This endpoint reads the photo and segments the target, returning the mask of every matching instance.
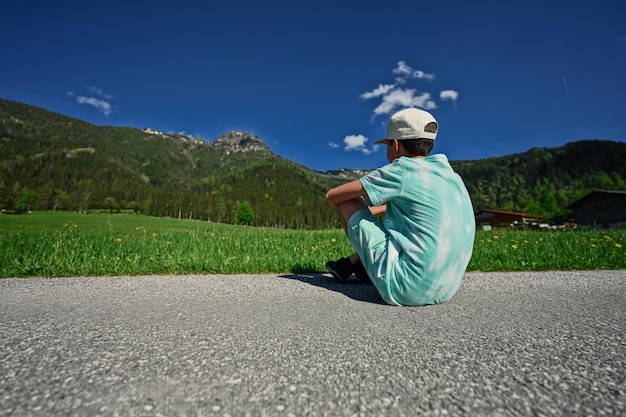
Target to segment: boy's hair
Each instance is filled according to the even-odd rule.
[[[403,147],[406,152],[411,156],[429,156],[430,153],[434,146],[434,139],[429,139],[422,138],[418,139],[408,139],[400,140],[399,142]]]

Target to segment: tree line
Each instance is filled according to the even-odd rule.
[[[251,142],[240,132],[219,144],[172,134],[152,134],[139,129],[97,126],[28,105],[0,99],[0,212],[22,212],[32,210],[67,210],[86,212],[94,210],[129,211],[150,215],[262,226],[316,229],[340,227],[339,215],[324,199],[325,191],[347,180],[328,174],[320,173],[273,154],[269,149],[251,150],[245,145]],[[476,211],[491,209],[523,212],[552,221],[562,220],[570,215],[566,207],[593,189],[626,190],[626,143],[605,140],[583,140],[552,148],[535,148],[523,153],[472,161],[451,161],[452,166],[464,180]],[[234,139],[242,136],[241,144]]]

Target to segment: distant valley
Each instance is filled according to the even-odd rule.
[[[7,212],[30,210],[72,210],[82,212],[93,210],[130,210],[154,216],[167,216],[230,223],[243,223],[261,226],[315,229],[340,227],[337,213],[323,198],[328,188],[359,177],[368,171],[341,169],[325,172],[315,171],[273,153],[261,138],[246,132],[230,131],[212,142],[152,130],[123,127],[98,126],[27,104],[0,99],[0,210]],[[523,153],[472,161],[451,161],[452,165],[465,181],[476,211],[487,208],[527,212],[552,220],[568,217],[566,206],[594,188],[626,190],[626,143],[606,140],[582,140],[554,148],[535,148]],[[242,217],[242,206],[247,215]]]

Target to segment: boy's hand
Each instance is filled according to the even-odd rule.
[[[376,216],[377,215],[384,214],[386,211],[386,205],[381,205],[383,206],[373,206],[369,207],[371,213]]]

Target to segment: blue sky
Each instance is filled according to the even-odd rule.
[[[374,168],[386,162],[384,149],[371,146],[384,135],[389,114],[409,105],[428,109],[441,124],[434,151],[444,153],[452,160],[472,160],[526,151],[533,147],[553,147],[581,139],[605,139],[626,141],[626,2],[622,1],[421,1],[347,2],[322,0],[313,2],[271,1],[104,1],[9,1],[2,4],[0,31],[0,98],[21,101],[99,125],[147,127],[167,132],[180,132],[212,141],[231,129],[255,133],[277,154],[320,171],[341,168]]]

